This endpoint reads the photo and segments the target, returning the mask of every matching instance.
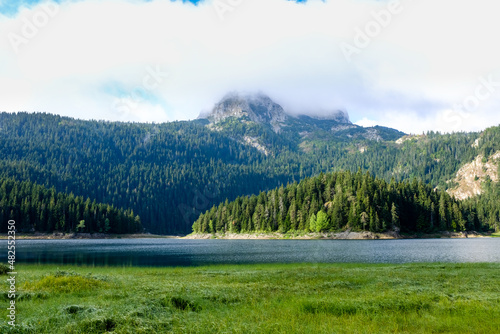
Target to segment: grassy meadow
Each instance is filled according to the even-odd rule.
[[[8,298],[6,292],[2,296],[0,315],[2,319],[0,333],[249,333],[500,333],[500,263],[484,264],[399,264],[395,265],[339,264],[241,265],[171,268],[105,267],[86,267],[42,265],[17,265],[17,327],[13,330],[6,325]],[[7,287],[6,276],[1,276],[5,292]]]

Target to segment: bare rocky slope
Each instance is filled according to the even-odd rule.
[[[498,182],[498,170],[500,159],[500,150],[486,159],[485,159],[483,155],[478,155],[474,161],[466,164],[459,169],[454,180],[453,181],[459,185],[448,190],[448,193],[456,198],[461,200],[480,195],[483,191],[482,184],[488,177],[494,182]]]

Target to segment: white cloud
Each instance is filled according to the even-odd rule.
[[[499,86],[473,110],[456,110],[454,106],[474,94],[481,77],[500,73],[500,51],[495,42],[500,23],[496,18],[496,0],[461,1],[401,0],[401,9],[370,43],[347,62],[340,48],[341,43],[353,43],[357,28],[363,29],[374,20],[372,12],[388,9],[387,2],[347,0],[309,0],[305,5],[283,0],[244,0],[220,18],[212,1],[205,1],[196,6],[178,1],[84,0],[63,3],[44,25],[15,53],[9,40],[12,33],[22,37],[23,26],[37,18],[43,19],[43,8],[39,6],[22,10],[14,17],[0,17],[0,31],[4,37],[0,41],[0,111],[43,111],[76,117],[115,120],[154,121],[195,118],[201,110],[208,109],[229,90],[264,91],[292,112],[341,109],[349,112],[351,119],[359,124],[377,124],[399,128],[406,132],[476,130],[500,123],[499,103],[500,91]],[[169,73],[153,88],[143,87],[150,67]]]
[[[366,117],[363,117],[363,118],[355,123],[356,124],[360,126],[367,127],[372,127],[378,125],[378,122],[374,120],[371,120]]]

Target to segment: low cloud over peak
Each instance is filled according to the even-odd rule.
[[[438,2],[429,0],[392,2],[345,0],[330,1],[310,0],[304,3],[284,0],[255,0],[249,1],[205,0],[195,4],[178,1],[81,0],[83,1],[43,2],[0,13],[0,29],[6,37],[0,40],[0,111],[43,111],[76,117],[129,121],[163,121],[196,118],[201,111],[209,109],[229,91],[263,91],[291,113],[343,110],[349,112],[351,120],[360,124],[378,124],[400,129],[406,132],[476,130],[500,123],[499,103],[500,93],[499,50],[494,42],[500,23],[495,16],[496,1],[478,0],[473,3],[444,0]]]

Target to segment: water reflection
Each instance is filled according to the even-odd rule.
[[[18,240],[16,244],[16,261],[22,263],[45,263],[78,265],[82,264],[100,266],[194,266],[212,264],[277,263],[332,263],[336,262],[381,263],[434,262],[500,262],[500,238],[485,238],[481,239],[433,239],[411,240],[192,240],[170,239],[125,239],[103,240]],[[5,250],[8,241],[2,240],[0,244]],[[7,252],[3,253],[5,262]]]

